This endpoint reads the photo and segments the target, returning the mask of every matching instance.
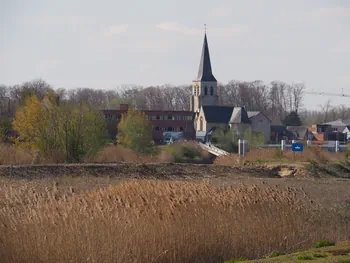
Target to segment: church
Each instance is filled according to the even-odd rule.
[[[268,142],[270,138],[270,132],[271,120],[266,115],[261,112],[248,112],[244,107],[238,106],[223,106],[219,105],[219,97],[217,81],[213,74],[211,64],[208,42],[206,33],[205,33],[201,56],[197,78],[192,82],[191,111],[195,113],[194,120],[194,124],[197,136],[197,138],[204,138],[207,133],[217,128],[221,128],[225,130],[230,130],[240,136],[249,128],[256,132],[258,130],[264,133],[266,142]]]
[[[192,91],[190,101],[190,111],[165,111],[153,109],[149,110],[137,109],[143,111],[153,125],[153,139],[157,144],[162,142],[165,132],[179,132],[183,133],[183,138],[189,140],[204,140],[208,132],[212,132],[216,128],[222,128],[226,130],[231,130],[239,135],[243,134],[247,129],[258,130],[264,133],[267,141],[270,139],[270,129],[271,121],[261,112],[247,112],[244,107],[224,106],[219,106],[219,97],[217,81],[212,72],[208,43],[206,32],[205,34],[197,78],[192,83]],[[121,115],[127,113],[128,109],[128,105],[122,104],[119,109],[104,109],[103,113],[107,123],[109,136],[111,140],[115,140],[117,133],[117,126],[121,119]]]

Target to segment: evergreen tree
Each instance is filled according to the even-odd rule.
[[[287,115],[283,121],[283,124],[286,126],[301,126],[302,124],[302,122],[297,112],[293,111],[288,115]]]

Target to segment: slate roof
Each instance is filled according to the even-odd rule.
[[[259,111],[248,111],[247,114],[248,114],[248,118],[250,119],[256,116],[261,112]]]
[[[227,106],[204,106],[202,107],[204,112],[205,118],[207,122],[224,123],[228,124],[232,115],[233,109],[235,107]]]
[[[306,139],[306,136],[309,132],[308,128],[303,126],[286,126],[287,130],[293,133],[296,139]]]
[[[283,125],[271,125],[271,132],[276,133],[278,133],[278,136],[285,136],[289,139],[293,139],[293,133],[287,130],[287,128]]]
[[[213,76],[212,71],[210,57],[208,45],[207,38],[206,34],[205,34],[202,51],[200,63],[197,77],[197,81],[217,81],[215,77]]]
[[[231,118],[229,123],[232,124],[239,124],[243,123],[248,124],[252,122],[249,119],[247,111],[243,108],[245,107],[234,107]]]
[[[340,127],[350,126],[350,119],[345,120],[339,119],[337,120],[325,123],[324,124],[324,125],[328,125]]]

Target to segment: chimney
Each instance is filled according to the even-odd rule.
[[[120,110],[123,111],[128,111],[129,105],[127,104],[120,104]]]

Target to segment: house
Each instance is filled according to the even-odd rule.
[[[248,111],[248,117],[251,122],[251,126],[252,130],[256,131],[260,131],[264,133],[266,142],[270,141],[271,133],[271,125],[272,121],[262,112],[258,111]]]
[[[312,132],[314,140],[319,142],[332,141],[338,140],[341,141],[346,141],[350,139],[350,120],[343,120],[339,119],[337,120],[321,124],[316,124],[311,126],[310,132]]]
[[[209,132],[215,128],[220,128],[226,130],[232,130],[237,136],[242,136],[246,130],[250,128],[254,131],[259,131],[265,133],[266,142],[270,141],[270,127],[271,121],[265,115],[260,112],[247,112],[244,107],[222,106],[202,106],[197,117],[197,122],[195,126],[198,133],[201,134],[206,131]]]
[[[270,131],[270,141],[277,144],[281,142],[281,140],[293,140],[293,133],[288,130],[287,131],[287,127],[283,125],[272,125]]]
[[[312,140],[313,136],[312,134],[307,127],[301,126],[287,126],[286,128],[292,135],[292,140]]]
[[[338,119],[338,120],[325,123],[325,125],[329,125],[331,128],[332,132],[338,132],[342,133],[346,135],[346,139],[349,140],[350,138],[350,119],[346,120]]]

